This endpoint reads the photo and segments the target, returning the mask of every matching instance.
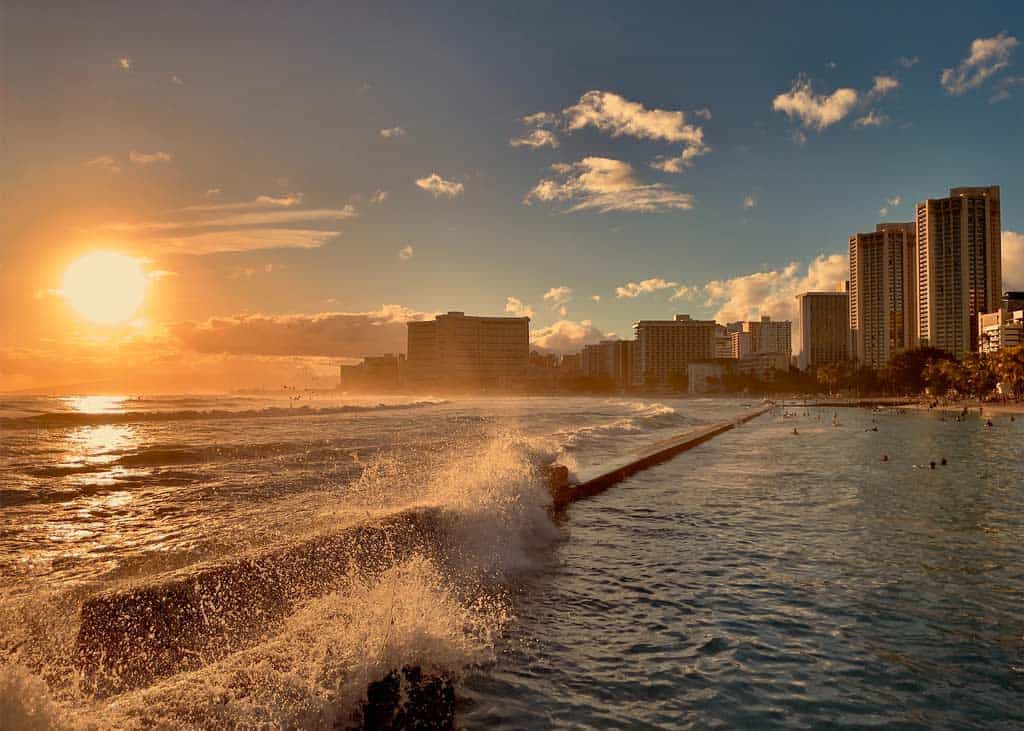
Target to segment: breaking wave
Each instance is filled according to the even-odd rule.
[[[206,624],[177,627],[174,635],[162,641],[144,621],[117,624],[134,662],[157,663],[142,683],[114,675],[97,679],[81,658],[86,618],[81,608],[96,595],[96,588],[58,596],[44,591],[0,604],[0,728],[344,728],[357,725],[368,684],[399,668],[416,666],[429,675],[457,679],[464,670],[493,660],[495,643],[513,616],[511,597],[518,576],[533,569],[561,534],[549,515],[551,500],[542,469],[554,456],[552,445],[505,430],[469,448],[436,457],[428,472],[385,455],[372,457],[342,495],[327,495],[321,508],[297,521],[295,534],[249,556],[229,556],[213,564],[201,564],[164,576],[98,588],[125,612],[148,618],[153,606],[196,602]],[[415,540],[403,545],[401,537],[387,537],[385,550],[360,545],[343,555],[324,555],[343,526],[388,526],[390,520],[411,513],[422,517]],[[286,597],[286,611],[275,620],[274,607],[247,606],[247,612],[269,609],[259,627],[236,627],[233,612],[248,601],[229,594],[240,580],[258,596]],[[166,672],[175,641],[214,626],[224,633],[224,641],[180,660],[180,671]],[[281,582],[281,565],[293,573],[305,570],[311,573],[268,592],[264,582]],[[158,597],[145,611],[136,607],[141,596]],[[223,572],[223,581],[208,581],[211,573]],[[329,582],[317,567],[331,566]],[[202,586],[219,587],[196,598]]]

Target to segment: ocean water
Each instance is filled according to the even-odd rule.
[[[840,410],[836,427],[828,410],[766,415],[553,517],[539,466],[556,458],[582,477],[668,434],[736,416],[753,404],[736,400],[593,398],[440,399],[305,396],[301,399],[248,397],[5,399],[0,410],[0,728],[334,728],[352,725],[367,683],[404,664],[455,677],[459,725],[467,728],[871,726],[1013,728],[1024,724],[1024,422],[941,421],[934,415]],[[357,565],[220,651],[190,658],[188,668],[99,692],[76,646],[82,604],[96,596],[199,575],[205,568],[303,545],[355,525],[377,524],[410,510],[427,510],[430,540],[368,569]],[[211,615],[231,603],[213,593],[206,603]],[[153,639],[139,636],[137,652],[144,661]]]

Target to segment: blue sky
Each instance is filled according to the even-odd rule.
[[[499,315],[513,298],[532,310],[539,343],[565,348],[607,332],[628,335],[633,320],[688,312],[704,316],[786,315],[794,286],[826,284],[842,274],[847,236],[884,220],[910,220],[914,201],[944,195],[950,186],[1000,184],[1011,256],[1023,230],[1024,150],[1020,142],[1024,65],[1019,45],[1024,9],[1005,3],[826,3],[649,4],[188,4],[9,5],[5,21],[4,221],[0,241],[0,347],[31,349],[72,322],[53,292],[68,260],[92,247],[119,248],[144,258],[155,275],[146,317],[167,327],[198,327],[210,318],[372,313],[394,304],[413,314],[457,309]],[[241,211],[286,213],[269,236],[266,221],[203,229],[201,205]],[[604,159],[603,200],[662,200],[651,210],[602,210],[587,183],[588,160]],[[510,145],[536,128],[555,136],[558,148]],[[689,148],[694,155],[677,173],[651,167]],[[451,186],[444,192],[416,185],[434,173]],[[551,115],[542,127],[520,121],[541,111]],[[543,180],[551,181],[548,197],[529,194]],[[330,347],[323,356],[359,355]]]

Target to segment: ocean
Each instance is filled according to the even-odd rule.
[[[1024,420],[942,419],[939,414],[793,407],[774,411],[554,515],[541,466],[555,460],[584,477],[669,434],[735,417],[755,404],[736,399],[350,397],[280,396],[3,398],[0,409],[0,728],[343,728],[357,724],[367,685],[395,669],[414,665],[454,683],[457,726],[468,728],[1020,727],[1024,718]],[[95,597],[128,596],[171,585],[203,589],[203,628],[222,627],[224,635],[169,654],[150,631],[131,632],[116,661],[83,652],[82,611]],[[388,527],[411,515],[417,535],[317,559],[315,576],[298,564],[328,537],[369,525]],[[276,586],[274,607],[232,593],[265,584]],[[267,575],[266,555],[287,556],[299,573]],[[211,592],[208,577],[233,576]]]

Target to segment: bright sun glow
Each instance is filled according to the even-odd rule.
[[[97,323],[114,324],[126,322],[132,318],[143,302],[148,282],[138,260],[117,252],[101,251],[88,254],[74,261],[65,272],[63,280],[63,294],[74,309],[83,316]]]

